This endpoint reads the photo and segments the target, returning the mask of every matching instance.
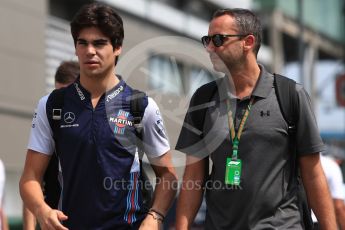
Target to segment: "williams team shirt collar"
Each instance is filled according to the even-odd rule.
[[[76,94],[79,96],[80,100],[86,102],[86,101],[90,101],[91,97],[90,93],[81,85],[80,80],[80,74],[77,79],[73,84]]]
[[[118,77],[119,81],[119,83],[115,86],[109,90],[105,93],[106,100],[107,102],[114,98],[120,93],[123,91],[126,86],[126,84],[120,75],[115,75]],[[79,97],[81,101],[85,101],[87,102],[91,100],[91,96],[90,92],[83,87],[80,82],[80,75],[74,83],[73,83],[76,93]]]

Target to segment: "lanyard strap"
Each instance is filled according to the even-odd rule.
[[[227,112],[228,118],[228,123],[230,132],[230,136],[232,141],[232,159],[237,160],[239,141],[240,143],[240,138],[245,124],[249,115],[251,108],[252,105],[254,101],[254,97],[251,97],[250,101],[244,114],[241,120],[240,125],[238,131],[236,136],[236,134],[234,126],[234,122],[231,109],[230,108],[230,102],[229,98],[227,101],[227,105],[228,113]]]

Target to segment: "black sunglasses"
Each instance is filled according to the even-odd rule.
[[[208,36],[203,36],[201,39],[201,41],[205,48],[209,45],[211,39],[214,45],[214,46],[219,47],[223,45],[225,38],[230,37],[244,37],[250,34],[237,34],[233,35],[225,34],[214,34],[216,35]]]

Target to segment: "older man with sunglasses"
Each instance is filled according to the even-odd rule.
[[[325,177],[320,163],[319,152],[324,149],[307,93],[300,85],[296,84],[296,93],[298,100],[298,109],[295,138],[296,146],[296,154],[292,153],[290,146],[291,138],[288,125],[284,118],[277,99],[274,76],[261,65],[257,63],[257,54],[260,48],[262,31],[260,21],[251,11],[243,9],[225,9],[216,11],[210,23],[208,34],[201,39],[209,55],[215,70],[226,73],[225,77],[219,80],[215,92],[207,101],[210,107],[196,116],[191,115],[200,107],[196,106],[205,93],[212,91],[210,83],[201,87],[193,95],[176,148],[186,154],[186,166],[177,208],[177,229],[190,229],[201,203],[205,189],[207,209],[205,229],[305,229],[296,191],[300,188],[296,182],[298,177],[291,163],[297,161],[310,206],[317,216],[321,229],[336,229],[335,215]],[[195,132],[200,117],[204,117],[201,133]],[[209,159],[212,158],[213,165],[210,176],[208,171]],[[289,184],[291,178],[294,183]]]

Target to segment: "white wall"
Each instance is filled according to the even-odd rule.
[[[0,141],[1,151],[0,156],[4,163],[8,175],[5,192],[6,193],[5,206],[5,210],[10,216],[21,215],[21,202],[18,193],[18,177],[22,170],[26,149],[26,145],[34,107],[38,98],[44,93],[45,87],[44,76],[45,78],[45,56],[44,52],[45,26],[47,11],[47,2],[44,0],[0,0],[0,26],[1,30],[0,43],[0,67],[1,71],[0,82]]]

